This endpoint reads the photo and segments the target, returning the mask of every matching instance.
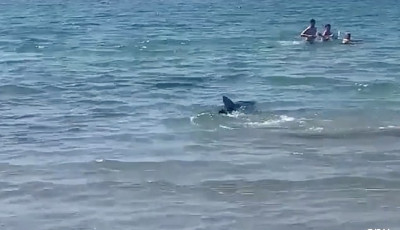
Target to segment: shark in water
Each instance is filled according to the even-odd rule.
[[[233,112],[234,111],[245,111],[254,110],[255,102],[253,101],[241,101],[233,102],[232,100],[225,96],[221,97],[223,98],[224,108],[219,111],[219,114],[229,114]]]

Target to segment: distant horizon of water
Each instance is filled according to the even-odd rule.
[[[165,0],[134,1],[126,0],[60,1],[15,0],[0,2],[0,110],[0,230],[41,230],[178,229],[215,230],[284,229],[364,230],[377,228],[394,230],[400,228],[400,40],[396,33],[400,27],[400,7],[396,0],[318,1],[237,0],[233,1]],[[322,32],[324,24],[331,23],[333,32],[350,32],[353,38],[362,40],[360,44],[342,45],[339,40],[324,43],[306,44],[299,36],[312,18],[316,19],[318,31]],[[250,113],[238,112],[227,115],[217,114],[223,105],[221,96],[227,96],[234,101],[256,101],[256,110]]]

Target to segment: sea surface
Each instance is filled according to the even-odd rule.
[[[314,229],[335,230],[400,229],[400,3],[396,0],[361,0],[347,1],[232,0],[101,0],[15,0],[0,2],[0,230],[121,230],[140,229],[193,230]],[[363,41],[352,45],[342,45],[339,40],[323,43],[306,44],[298,36],[313,17],[320,32],[325,24],[330,23],[335,33],[351,32],[353,38]],[[220,115],[223,94],[234,101],[247,100],[256,102],[256,111]]]

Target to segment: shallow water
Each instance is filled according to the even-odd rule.
[[[400,77],[400,40],[392,34],[399,29],[400,8],[395,0],[376,2],[369,0],[343,4],[339,1],[197,1],[150,0],[145,2],[120,0],[82,2],[77,0],[44,2],[25,0],[0,3],[0,32],[0,208],[0,228],[6,230],[39,229],[316,229],[338,229],[399,228],[400,198]],[[362,39],[363,43],[347,46],[338,42],[306,44],[297,37],[313,16],[317,21],[317,27],[321,30],[324,23],[331,23],[335,32],[351,32],[354,39]],[[257,111],[223,116],[217,113],[222,105],[222,94],[234,100],[256,100]]]

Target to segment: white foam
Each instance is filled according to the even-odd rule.
[[[284,115],[282,115],[279,117],[283,120],[281,121],[294,121],[295,119],[295,118]]]
[[[219,125],[220,128],[231,130],[234,130],[234,128],[222,125]]]
[[[312,127],[308,129],[311,131],[315,131],[320,132],[324,130],[324,128],[322,127]]]
[[[205,113],[201,113],[195,116],[191,116],[190,119],[190,123],[194,125],[198,126],[198,123],[195,122],[195,119],[197,119],[201,117],[201,116],[208,115],[208,114],[204,112]]]
[[[278,125],[282,123],[294,121],[295,119],[295,118],[284,115],[281,115],[279,119],[263,121],[261,122],[248,122],[245,124],[251,127],[267,127],[274,126]]]
[[[279,41],[280,44],[286,46],[294,45],[298,45],[302,43],[299,41]]]
[[[400,126],[396,126],[388,125],[390,126],[382,127],[384,126],[379,127],[380,130],[393,129],[400,129]]]
[[[234,111],[231,113],[225,115],[229,117],[237,118],[244,115],[244,114],[237,111]]]
[[[196,121],[194,121],[196,117],[195,116],[191,116],[190,118],[190,122],[192,125],[196,125],[198,124],[194,122]]]

